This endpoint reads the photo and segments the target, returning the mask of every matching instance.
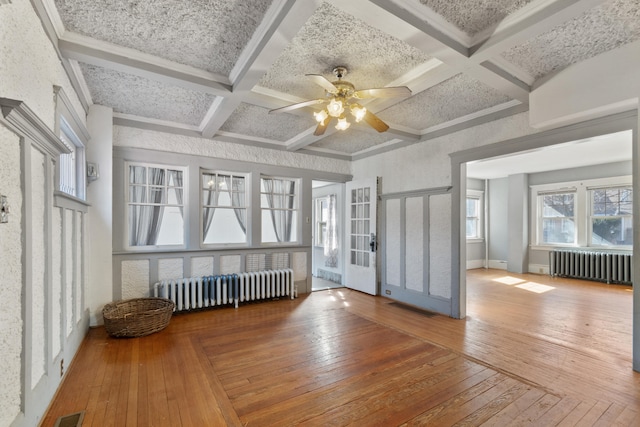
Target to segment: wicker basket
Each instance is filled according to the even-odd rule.
[[[102,311],[104,319],[104,323],[107,333],[114,337],[139,337],[151,334],[159,331],[163,329],[168,325],[175,306],[173,302],[167,299],[161,298],[136,298],[110,303],[105,305]]]

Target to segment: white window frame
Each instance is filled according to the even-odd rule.
[[[251,229],[252,219],[250,202],[251,200],[251,173],[235,172],[213,169],[201,169],[199,175],[199,238],[201,248],[213,248],[246,247],[250,245],[251,241]],[[246,219],[245,242],[227,243],[204,243],[204,210],[205,206],[203,197],[204,193],[204,188],[202,176],[205,174],[220,176],[240,177],[244,178],[245,188],[244,208],[246,213]],[[216,206],[216,209],[233,209],[232,207],[224,206]]]
[[[467,242],[480,242],[484,240],[484,213],[485,209],[484,200],[484,192],[479,190],[474,190],[468,189],[467,192],[465,202],[465,218],[466,216],[466,199],[473,199],[478,201],[478,226],[477,230],[478,232],[476,236],[469,237],[468,235],[466,238]],[[465,235],[466,233],[466,219],[465,221]]]
[[[85,148],[88,143],[90,136],[83,122],[74,109],[69,99],[62,88],[54,85],[54,91],[56,102],[56,115],[55,132],[71,153],[67,154],[61,154],[56,164],[56,188],[61,195],[85,201],[87,184],[86,173],[86,159]]]
[[[302,197],[301,186],[301,179],[297,178],[282,176],[261,175],[260,178],[259,189],[260,193],[259,216],[259,222],[261,226],[260,233],[260,244],[263,246],[282,246],[299,245],[301,241],[301,201]],[[294,206],[291,210],[295,218],[295,228],[296,238],[295,240],[279,242],[267,242],[263,241],[262,219],[264,210],[269,211],[274,210],[271,208],[262,206],[262,196],[265,194],[269,194],[262,191],[262,179],[273,179],[290,181],[295,183],[294,200]]]
[[[574,181],[530,186],[530,232],[531,240],[530,245],[532,249],[547,250],[560,247],[606,248],[612,250],[624,250],[631,249],[631,247],[613,246],[603,246],[591,245],[591,213],[590,190],[598,188],[632,187],[632,176],[625,176]],[[556,192],[560,193],[575,191],[574,217],[576,233],[575,244],[551,244],[542,242],[541,212],[542,208],[539,196],[545,193]]]
[[[144,162],[136,161],[124,161],[124,204],[124,244],[125,250],[133,252],[140,251],[149,251],[156,250],[160,251],[170,249],[184,249],[188,246],[189,226],[189,200],[188,196],[189,192],[188,173],[188,167],[161,163]],[[129,217],[130,193],[129,172],[131,166],[139,166],[147,168],[157,168],[183,171],[183,183],[182,187],[183,191],[183,231],[182,244],[176,244],[136,246],[130,245],[129,234]],[[168,205],[172,207],[178,205]],[[150,185],[146,182],[146,186]]]
[[[612,185],[596,187],[591,187],[587,188],[588,206],[589,210],[588,219],[588,225],[587,229],[588,235],[588,240],[590,247],[598,248],[631,250],[633,245],[596,245],[592,243],[593,239],[593,228],[592,224],[594,218],[602,219],[621,218],[630,218],[632,224],[633,222],[633,214],[629,215],[598,216],[593,215],[593,202],[592,191],[598,190],[615,189],[631,189],[633,198],[633,189],[631,184],[627,185]]]

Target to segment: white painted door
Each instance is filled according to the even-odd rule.
[[[377,178],[347,182],[345,198],[347,247],[345,265],[345,286],[349,288],[373,295],[377,295],[376,262],[377,241],[376,230],[377,196]]]

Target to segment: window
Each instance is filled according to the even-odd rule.
[[[315,215],[316,221],[316,225],[315,246],[323,247],[326,240],[327,222],[329,214],[328,207],[328,198],[325,197],[316,199],[316,211]]]
[[[274,243],[297,242],[298,208],[299,204],[297,191],[298,181],[294,179],[263,177],[261,180],[261,209],[262,243]]]
[[[540,218],[542,235],[541,236],[541,242],[545,244],[574,244],[576,240],[575,220],[574,216],[575,208],[575,196],[574,192],[565,192],[567,193],[544,194],[540,195],[540,203],[542,210]]]
[[[579,181],[531,186],[532,218],[538,218],[531,221],[532,226],[531,235],[536,237],[532,241],[532,245],[557,246],[604,247],[623,249],[631,249],[633,241],[632,225],[633,217],[633,190],[631,186],[631,176],[623,176]]]
[[[632,212],[633,196],[631,187],[619,187],[615,188],[608,188],[590,189],[591,212],[590,225],[591,225],[590,242],[591,246],[631,246],[633,238],[632,231]]]
[[[484,207],[483,198],[483,191],[468,190],[466,200],[466,239],[483,239],[483,211]]]
[[[206,171],[201,173],[202,240],[203,244],[239,244],[247,242],[247,203],[246,176],[221,172]]]
[[[57,163],[58,185],[58,190],[64,193],[83,200],[86,198],[86,178],[85,145],[89,138],[88,132],[85,128],[82,122],[73,109],[69,100],[62,89],[57,86],[53,88],[56,95],[56,105],[58,120],[56,124],[56,130],[58,135],[64,144],[70,151],[71,153],[61,154]]]
[[[126,168],[128,176],[127,206],[128,236],[128,246],[133,247],[165,246],[172,245],[184,245],[184,218],[185,214],[184,185],[185,168],[180,168],[149,164],[134,164],[129,163]]]

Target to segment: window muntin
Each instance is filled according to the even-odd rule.
[[[206,245],[213,244],[240,244],[247,243],[247,199],[246,176],[243,175],[212,171],[203,171],[201,177],[202,243]]]
[[[610,188],[589,189],[590,197],[591,211],[590,224],[590,246],[631,246],[633,242],[632,226],[633,216],[633,192],[631,187],[614,187]]]
[[[262,243],[289,243],[298,241],[298,234],[297,230],[298,226],[299,207],[298,196],[298,180],[294,179],[269,177],[261,177],[261,237]]]
[[[576,244],[575,211],[575,192],[565,192],[563,193],[543,194],[539,196],[539,200],[541,208],[540,223],[541,237],[540,241],[544,244]]]
[[[127,164],[127,205],[128,247],[138,247],[184,245],[185,190],[184,177],[186,173],[184,168],[169,167],[161,165],[143,164]]]

